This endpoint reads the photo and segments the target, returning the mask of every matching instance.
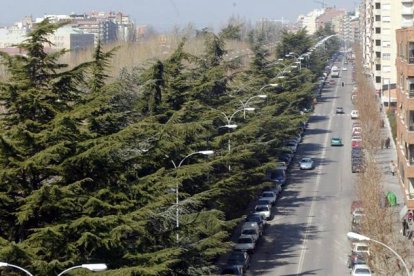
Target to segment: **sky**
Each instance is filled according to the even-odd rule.
[[[314,9],[320,9],[323,1],[328,6],[332,6],[349,11],[354,10],[359,1],[349,0],[0,0],[0,25],[5,26],[10,25],[20,20],[25,16],[41,17],[47,14],[55,14],[86,13],[90,11],[120,11],[129,15],[137,25],[152,25],[156,30],[167,31],[175,26],[184,26],[191,22],[198,28],[211,27],[215,28],[225,26],[231,16],[236,16],[254,22],[262,18],[284,20],[294,23],[299,15],[305,14]]]

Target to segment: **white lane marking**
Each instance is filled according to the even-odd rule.
[[[311,206],[308,215],[308,217],[305,229],[305,232],[303,240],[302,247],[299,260],[298,267],[296,274],[299,275],[302,273],[303,266],[307,248],[306,249],[308,239],[309,229],[312,223],[314,214],[313,216],[315,206],[316,198],[319,188],[321,181],[321,175],[323,166],[324,166],[322,162],[325,160],[326,150],[328,143],[329,136],[326,132],[324,142],[324,147],[322,151],[321,160],[322,161],[317,170],[316,186],[313,193]],[[335,95],[332,106],[331,113],[332,113],[336,105],[336,94],[337,96],[339,86],[337,85],[335,89]],[[332,125],[332,116],[329,116],[328,126],[327,129],[330,130]]]

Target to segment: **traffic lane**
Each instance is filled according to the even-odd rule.
[[[347,146],[341,147],[332,147],[327,143],[325,158],[322,163],[321,175],[322,181],[318,191],[318,196],[325,199],[324,201],[315,201],[312,223],[308,226],[317,230],[319,234],[318,239],[309,239],[306,246],[306,252],[301,273],[308,271],[319,271],[319,275],[344,275],[349,272],[345,265],[347,255],[349,246],[346,237],[346,233],[349,228],[349,203],[353,188],[353,186],[348,185],[351,181],[351,174],[344,171],[342,165],[345,161],[346,157]],[[340,125],[347,125],[348,117],[332,116],[332,131],[344,135],[348,127],[340,127]]]
[[[316,170],[300,171],[297,162],[304,155],[315,158],[316,164],[320,163],[319,157],[321,150],[320,146],[327,135],[326,131],[315,126],[321,127],[326,124],[327,116],[312,116],[310,120],[308,129],[305,132],[304,141],[298,148],[294,162],[288,174],[288,184],[283,191],[280,198],[277,203],[276,210],[273,218],[269,223],[262,240],[258,245],[258,250],[253,254],[250,269],[248,275],[288,275],[292,273],[296,273],[302,247],[302,242],[305,237],[313,239],[317,232],[313,232],[307,222],[309,210],[313,200],[325,200],[315,195],[314,190],[317,174]],[[317,108],[321,109],[321,105]]]
[[[308,225],[308,220],[309,210],[313,201],[325,200],[315,194],[315,185],[318,175],[317,170],[301,171],[297,163],[301,157],[308,156],[313,158],[317,167],[322,161],[320,159],[321,147],[328,131],[321,128],[327,124],[328,116],[311,116],[308,129],[305,132],[304,141],[298,148],[294,162],[289,172],[288,184],[282,193],[281,197],[278,201],[275,214],[273,218],[269,223],[262,241],[258,244],[258,249],[252,257],[252,261],[248,275],[287,275],[296,273],[301,256],[303,240],[316,238],[317,232]],[[318,109],[322,109],[321,105]]]
[[[325,200],[317,194],[315,187],[318,177],[318,171],[300,171],[296,165],[289,174],[288,186],[284,190],[277,204],[275,215],[265,231],[265,235],[259,244],[258,249],[252,257],[251,265],[248,275],[296,275],[298,269],[298,265],[303,259],[303,240],[316,239],[318,234],[317,229],[309,224],[309,211],[312,206],[312,202]],[[329,116],[311,116],[309,123],[309,127],[305,132],[304,142],[299,147],[295,161],[306,153],[307,156],[315,157],[316,164],[323,162],[319,158],[321,150],[320,146],[325,142],[329,131],[325,129]],[[331,113],[333,109],[332,104],[332,99],[327,99],[316,106],[315,113]],[[324,88],[323,95],[336,90],[338,86],[333,87],[328,87]],[[312,272],[318,274],[316,270]]]
[[[315,182],[317,174],[314,170],[304,171],[299,170],[297,164],[294,164],[290,171],[288,184],[283,191],[280,199],[278,200],[273,219],[269,222],[262,240],[258,245],[258,250],[252,255],[252,259],[248,275],[293,275],[296,273],[302,247],[302,242],[304,238],[311,239],[317,238],[318,232],[313,227],[309,227],[307,222],[309,209],[313,201],[321,201],[326,199],[314,195]],[[316,155],[320,143],[305,143],[299,147],[311,148]],[[297,155],[304,154],[300,148]]]

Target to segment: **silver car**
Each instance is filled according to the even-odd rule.
[[[312,158],[309,158],[305,157],[307,158],[302,158],[300,162],[299,163],[300,169],[303,170],[310,170],[314,168],[314,162]]]
[[[252,236],[248,236],[242,235],[244,236],[240,236],[237,242],[234,246],[234,250],[243,251],[247,251],[248,253],[252,253],[255,251],[256,243],[256,242]]]

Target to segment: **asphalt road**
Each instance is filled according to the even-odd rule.
[[[350,163],[351,153],[351,123],[350,112],[353,108],[351,101],[352,84],[351,80],[352,68],[351,64],[342,65],[342,61],[337,63],[338,68],[347,67],[348,71],[342,71],[336,85],[325,88],[322,94],[322,100],[316,105],[314,114],[310,118],[309,127],[306,131],[303,142],[299,146],[296,156],[297,160],[304,156],[314,158],[316,166],[314,170],[300,171],[298,165],[294,165],[289,175],[289,180],[287,185],[274,209],[274,217],[270,222],[261,241],[259,242],[257,250],[252,256],[251,264],[247,275],[275,275],[279,276],[298,275],[350,275],[346,265],[347,256],[350,251],[350,246],[345,234],[350,230],[350,207],[355,191],[355,175],[351,173]],[[332,136],[339,136],[343,138],[344,147],[330,147],[330,140]],[[335,109],[339,106],[343,107],[346,114],[335,114]],[[345,81],[345,87],[341,86],[341,81]]]

